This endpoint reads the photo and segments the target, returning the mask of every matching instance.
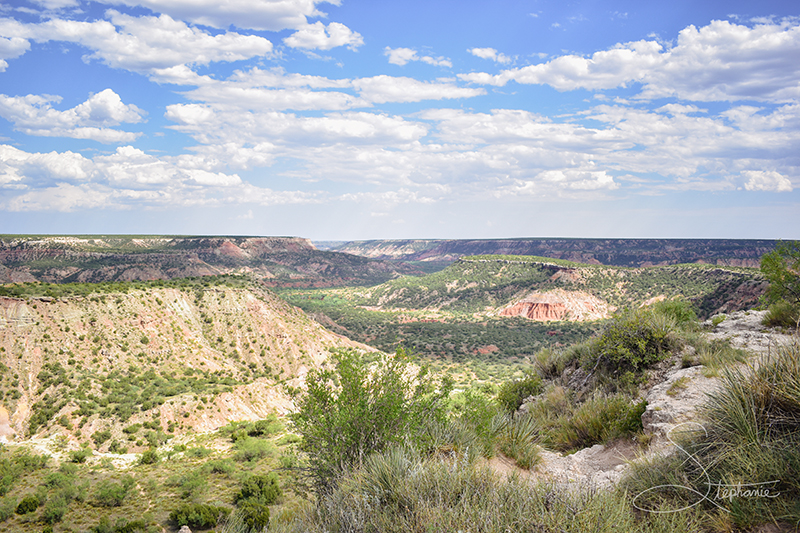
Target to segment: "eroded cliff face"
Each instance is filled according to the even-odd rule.
[[[0,237],[0,283],[38,281],[54,283],[75,282],[140,281],[239,273],[252,273],[264,279],[271,279],[274,285],[325,286],[348,284],[380,283],[401,274],[419,274],[416,269],[405,265],[367,259],[343,253],[318,251],[308,239],[293,237],[150,237],[100,236],[92,237],[48,236],[44,237]]]
[[[608,318],[615,308],[598,298],[588,293],[581,291],[568,291],[561,289],[556,289],[551,291],[543,292],[535,291],[523,298],[511,303],[498,311],[498,316],[522,316],[535,321],[587,321]]]

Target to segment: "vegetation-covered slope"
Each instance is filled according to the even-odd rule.
[[[430,263],[443,265],[448,264],[463,256],[488,254],[497,255],[535,255],[587,263],[633,267],[701,262],[719,265],[757,267],[760,256],[774,249],[777,241],[762,240],[706,239],[572,239],[521,238],[515,239],[449,240],[382,240],[339,242],[317,242],[320,248],[344,252],[372,258],[398,261]]]
[[[48,285],[36,283],[4,287],[5,297],[0,298],[0,402],[10,414],[10,428],[18,436],[50,434],[51,428],[72,427],[71,438],[105,449],[116,440],[126,438],[121,429],[138,424],[169,432],[188,427],[198,430],[216,429],[232,420],[260,418],[287,405],[287,399],[276,384],[296,378],[326,358],[328,348],[354,345],[326,330],[258,284],[238,275],[153,282]]]
[[[0,236],[0,282],[23,281],[42,281],[55,283],[148,280],[249,272],[270,280],[271,285],[288,286],[328,286],[373,284],[382,282],[404,273],[420,273],[410,267],[348,254],[317,250],[307,239],[288,237],[196,237],[162,236],[7,236]]]

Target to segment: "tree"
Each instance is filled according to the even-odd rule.
[[[383,451],[388,445],[408,441],[417,445],[422,441],[426,422],[444,420],[445,402],[452,387],[449,378],[438,379],[425,368],[413,365],[405,351],[399,348],[394,356],[384,356],[372,364],[365,361],[364,356],[354,351],[338,351],[331,355],[332,367],[308,371],[305,389],[292,391],[297,410],[290,417],[296,431],[304,437],[300,449],[308,454],[309,473],[315,490],[321,494],[334,486],[337,476],[348,469],[360,466],[371,453]]]
[[[800,304],[800,242],[796,241],[780,242],[773,251],[762,256],[760,266],[762,274],[769,280],[769,286],[765,295],[768,303],[772,304],[770,310],[773,314],[782,308],[782,314],[790,315],[800,328],[800,317],[798,311]]]

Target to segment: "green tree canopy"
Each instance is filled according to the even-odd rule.
[[[767,293],[768,303],[775,303],[779,301],[787,301],[794,305],[800,304],[800,241],[787,241],[778,243],[775,250],[762,256],[760,265],[761,271],[770,283]]]

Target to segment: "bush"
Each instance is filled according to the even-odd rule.
[[[274,503],[282,494],[277,477],[274,473],[264,475],[254,475],[242,481],[240,491],[234,496],[234,504],[238,505],[241,502],[245,500],[256,500],[266,505]]]
[[[672,328],[668,320],[664,320],[645,310],[617,316],[594,344],[595,349],[591,359],[582,361],[583,368],[602,367],[608,374],[619,375],[629,371],[637,372],[663,359],[671,346],[670,332]]]
[[[140,456],[139,464],[143,465],[154,464],[159,461],[159,457],[157,452],[155,449],[151,448],[142,453],[141,458]]]
[[[204,504],[185,504],[170,513],[169,518],[177,527],[188,526],[191,528],[205,529],[215,527],[221,518],[227,517],[230,512],[227,508]]]
[[[244,437],[237,440],[235,446],[236,451],[234,455],[234,459],[241,462],[246,462],[261,459],[273,454],[275,450],[275,446],[270,441],[252,437]]]
[[[38,508],[40,504],[39,500],[36,496],[32,495],[28,495],[21,500],[17,506],[15,512],[19,515],[23,515],[34,511]]]
[[[67,503],[64,497],[58,496],[47,501],[44,506],[41,513],[40,518],[41,521],[47,524],[53,524],[61,521],[67,510]]]
[[[297,433],[304,436],[300,448],[308,454],[311,477],[318,493],[328,490],[342,471],[360,464],[370,454],[402,441],[418,442],[424,439],[424,426],[431,420],[444,420],[446,403],[452,384],[447,377],[439,381],[424,367],[418,369],[411,365],[405,352],[399,348],[394,356],[383,357],[371,366],[355,351],[337,351],[330,357],[336,369],[310,370],[306,378],[306,391],[292,391],[298,409],[290,416]]]
[[[70,460],[72,463],[76,463],[81,464],[85,463],[87,458],[93,455],[92,450],[87,448],[81,448],[81,449],[73,451],[69,453]]]
[[[653,304],[652,309],[654,313],[662,315],[672,320],[679,326],[685,326],[697,322],[697,316],[690,303],[684,299],[670,299],[668,300],[663,300]]]
[[[109,480],[100,481],[96,486],[93,502],[94,505],[104,507],[117,507],[122,505],[130,489],[134,486],[135,482],[131,476],[125,476],[119,483]]]
[[[111,438],[111,432],[107,430],[99,431],[92,434],[92,438],[95,443],[98,447]]]
[[[800,312],[797,306],[785,301],[779,301],[770,305],[767,313],[762,322],[764,326],[771,327],[795,328],[800,320]]]
[[[507,382],[501,385],[500,389],[497,396],[497,400],[501,406],[506,412],[513,413],[521,406],[526,398],[540,394],[543,389],[542,380],[535,372],[528,372],[525,376],[519,379]]]
[[[260,532],[269,525],[270,517],[269,507],[265,504],[256,500],[245,500],[239,505],[237,513],[242,524],[251,531],[256,532]]]

